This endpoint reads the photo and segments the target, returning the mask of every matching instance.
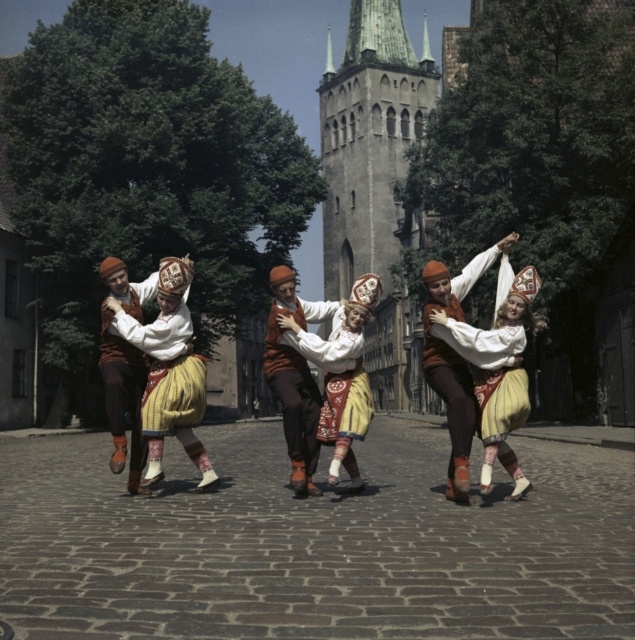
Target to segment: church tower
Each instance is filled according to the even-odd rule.
[[[410,145],[422,143],[425,118],[439,96],[441,78],[430,52],[426,21],[423,15],[423,50],[421,58],[417,58],[404,26],[400,0],[351,0],[349,25],[343,61],[338,70],[334,68],[329,30],[327,45],[327,63],[318,92],[320,100],[321,152],[325,177],[329,185],[328,198],[323,204],[324,270],[326,300],[348,297],[355,276],[370,272],[379,273],[384,283],[384,301],[377,310],[377,322],[367,327],[367,344],[369,332],[376,331],[379,335],[374,348],[365,356],[365,363],[370,367],[376,403],[380,410],[404,410],[409,408],[405,384],[407,359],[399,332],[405,327],[400,292],[393,290],[390,266],[399,260],[402,246],[409,243],[405,236],[411,233],[411,218],[395,200],[393,188],[396,181],[407,175],[405,153]]]
[[[379,273],[385,281],[385,291],[392,293],[388,267],[399,259],[401,244],[395,233],[405,215],[399,203],[394,202],[393,187],[395,181],[406,176],[407,166],[404,155],[410,145],[419,143],[422,137],[424,118],[439,97],[440,79],[430,52],[426,28],[424,32],[424,53],[418,60],[404,27],[400,0],[351,0],[350,19],[343,62],[337,72],[333,66],[329,32],[327,63],[320,89],[321,149],[325,175],[330,187],[327,201],[323,205],[325,290],[327,298],[334,299],[348,295],[354,276],[370,271]]]

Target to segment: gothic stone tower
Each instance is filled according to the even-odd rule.
[[[398,333],[404,325],[399,292],[393,291],[389,267],[399,260],[403,237],[402,228],[406,213],[393,195],[394,182],[406,176],[407,165],[404,155],[410,145],[422,143],[424,118],[439,97],[440,75],[436,70],[430,51],[426,24],[424,19],[422,58],[418,61],[405,29],[400,0],[351,0],[349,28],[343,62],[338,71],[333,67],[330,34],[328,41],[327,64],[318,92],[320,99],[321,149],[325,177],[329,184],[329,194],[323,206],[324,260],[325,293],[327,300],[348,297],[354,276],[373,271],[383,277],[385,301],[378,310],[375,329],[367,328],[367,343],[369,331],[374,331],[390,340],[384,344],[376,344],[364,361],[375,370],[370,372],[380,409],[407,409],[405,358],[400,335],[386,336],[389,328]]]
[[[368,271],[378,272],[383,278],[386,292],[392,293],[388,268],[399,258],[401,244],[396,236],[404,211],[394,198],[393,187],[396,180],[405,177],[407,170],[404,154],[408,147],[422,138],[424,116],[434,105],[440,90],[440,74],[436,73],[424,30],[424,55],[418,61],[404,27],[400,0],[351,0],[349,29],[343,63],[337,72],[333,67],[329,41],[328,64],[319,90],[324,172],[330,186],[328,198],[323,207],[325,292],[329,300],[348,295],[353,277]]]

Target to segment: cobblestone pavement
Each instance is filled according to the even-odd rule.
[[[125,491],[125,475],[113,476],[108,469],[110,438],[106,432],[0,439],[0,619],[12,627],[16,640],[115,640],[280,638],[325,639],[633,639],[635,635],[635,484],[632,452],[511,436],[511,442],[535,488],[521,503],[504,502],[513,485],[500,466],[494,472],[495,489],[490,498],[465,507],[446,501],[442,494],[449,447],[447,431],[381,415],[375,420],[366,442],[354,444],[368,489],[362,495],[339,495],[325,487],[324,497],[297,499],[286,485],[289,472],[280,422],[206,426],[198,430],[224,482],[217,493],[202,495],[187,492],[196,485],[196,472],[176,439],[166,441],[164,495],[150,499],[131,498]],[[319,481],[327,470],[331,450],[324,448]],[[477,480],[481,450],[476,441],[473,474]]]

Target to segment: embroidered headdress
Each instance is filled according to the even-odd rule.
[[[174,257],[168,257],[160,260],[158,290],[165,295],[178,296],[182,296],[190,285],[194,276],[194,269],[181,259]]]
[[[349,303],[363,308],[367,310],[372,311],[378,302],[382,294],[383,290],[381,279],[378,275],[370,273],[357,277],[353,285]]]
[[[533,266],[527,266],[518,273],[513,282],[508,295],[517,295],[530,304],[539,292],[542,286],[541,280],[535,267]]]

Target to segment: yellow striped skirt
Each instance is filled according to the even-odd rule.
[[[481,421],[481,437],[485,445],[503,441],[509,432],[519,429],[524,425],[530,413],[531,407],[529,399],[529,383],[526,371],[520,367],[508,371],[482,410]]]
[[[339,425],[339,436],[347,437],[363,441],[368,431],[371,422],[374,416],[374,408],[369,375],[362,369],[358,369],[353,375],[345,405],[342,410],[341,419]]]
[[[142,430],[144,436],[152,436],[173,435],[176,429],[187,426],[191,427],[199,426],[203,419],[206,411],[206,361],[196,356],[182,356],[173,361],[169,369],[147,396],[142,407]]]

